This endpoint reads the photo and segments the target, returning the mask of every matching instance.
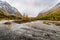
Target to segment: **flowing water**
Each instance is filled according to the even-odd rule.
[[[49,25],[45,24],[43,24],[43,21],[34,21],[36,22],[32,22],[28,23],[30,22],[21,24],[12,23],[11,25],[6,25],[2,23],[0,23],[0,40],[60,40],[60,26],[57,26],[53,24]]]

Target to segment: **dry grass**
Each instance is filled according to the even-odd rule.
[[[49,25],[50,25],[50,23],[46,21],[45,21],[42,23]]]
[[[22,23],[31,22],[29,21],[25,21],[19,20],[21,21],[16,20],[18,21],[12,21],[15,23],[21,24]]]
[[[21,21],[12,21],[15,23],[21,24]]]
[[[42,23],[49,25],[51,24],[49,23],[56,25],[56,26],[60,26],[60,22],[55,22],[49,21],[45,21]]]
[[[56,25],[56,26],[60,26],[60,22],[54,22],[52,23]]]

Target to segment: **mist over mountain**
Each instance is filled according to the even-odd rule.
[[[43,13],[44,10],[37,15],[40,16],[46,14],[47,14],[55,12],[59,12],[60,10],[60,3],[56,4],[55,6],[48,10],[44,12]],[[45,8],[45,10],[46,10],[46,9]]]
[[[2,11],[9,13],[13,15],[15,15],[17,11],[19,13],[20,15],[21,16],[22,16],[18,10],[14,7],[13,7],[9,4],[7,2],[3,1],[0,0],[0,10],[4,10]]]
[[[60,3],[57,4],[52,8],[51,9],[44,12],[38,14],[40,15],[36,16],[39,18],[37,19],[46,20],[56,20],[56,21],[60,20]]]

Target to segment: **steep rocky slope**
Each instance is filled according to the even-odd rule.
[[[14,7],[13,7],[8,3],[4,1],[2,1],[0,0],[0,10],[5,11],[3,12],[8,13],[14,15],[18,12],[21,18],[21,16],[22,16],[20,12]]]
[[[47,11],[43,12],[43,11],[37,15],[39,16],[44,15],[52,13],[55,13],[60,12],[60,3],[57,4],[52,8]]]

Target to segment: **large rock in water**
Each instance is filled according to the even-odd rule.
[[[20,18],[22,16],[20,12],[14,7],[13,7],[9,4],[7,2],[3,1],[0,0],[0,10],[2,10],[9,13],[13,15],[15,15],[17,11],[20,15]]]

